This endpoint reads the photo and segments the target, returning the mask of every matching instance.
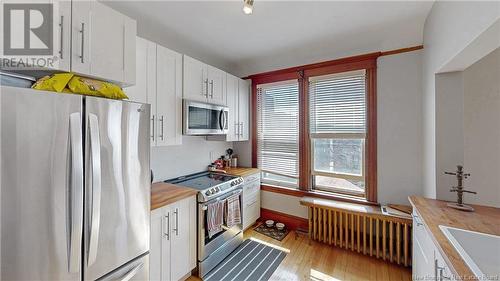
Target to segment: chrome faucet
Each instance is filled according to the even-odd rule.
[[[446,175],[452,175],[456,176],[458,184],[450,189],[450,192],[457,192],[457,203],[449,203],[448,206],[454,208],[467,211],[473,211],[474,209],[470,206],[463,204],[463,195],[464,191],[466,193],[477,194],[477,192],[466,190],[464,189],[463,184],[463,180],[468,178],[469,176],[470,178],[470,173],[464,173],[462,165],[457,165],[457,171],[455,172],[445,172]]]

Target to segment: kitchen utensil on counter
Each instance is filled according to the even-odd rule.
[[[234,168],[236,168],[238,165],[238,158],[234,156],[234,157],[231,158],[231,164],[230,166]]]

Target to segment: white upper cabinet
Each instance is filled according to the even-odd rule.
[[[239,88],[238,95],[239,96],[238,101],[238,109],[239,131],[239,141],[245,141],[249,140],[249,135],[250,119],[249,115],[250,101],[250,82],[247,80],[239,79],[238,88]]]
[[[228,131],[226,135],[226,141],[239,141],[239,133],[238,129],[239,123],[238,106],[238,102],[239,94],[238,96],[239,87],[239,78],[230,74],[227,74],[226,81],[226,97],[227,105],[229,109],[228,118]]]
[[[70,50],[71,46],[71,1],[52,0],[53,7],[54,11],[54,41],[53,46],[54,50],[54,54],[58,59],[58,63],[56,67],[59,70],[70,72],[70,58],[71,54]]]
[[[207,74],[209,88],[208,91],[208,102],[216,104],[225,105],[226,103],[224,91],[225,89],[226,77],[226,73],[223,71],[214,67],[207,65]]]
[[[183,86],[183,96],[185,99],[222,105],[226,104],[225,92],[226,76],[225,72],[188,56],[184,55],[184,67],[183,71],[184,75]]]
[[[161,146],[178,145],[182,144],[182,55],[157,44],[142,38],[137,37],[136,42],[136,85],[125,89],[126,94],[129,96],[129,100],[144,103],[149,103],[151,106],[151,125],[150,129],[151,133],[151,146]]]
[[[230,74],[226,74],[226,88],[225,92],[226,100],[226,104],[229,108],[228,121],[228,132],[225,136],[225,141],[245,141],[249,140],[249,120],[250,92],[250,86],[249,81],[244,80]],[[207,138],[210,140],[219,140],[224,139],[224,137],[216,136]]]
[[[183,74],[184,72],[183,87],[183,98],[196,101],[206,102],[208,98],[208,84],[207,69],[207,65],[199,61],[188,56],[184,55],[183,57],[184,65]]]
[[[72,1],[72,41],[71,70],[77,73],[119,83],[123,85],[132,85],[135,83],[136,51],[136,22],[120,13],[96,1]]]
[[[182,55],[157,44],[156,76],[157,116],[158,120],[157,127],[157,146],[174,145],[182,144],[181,135],[182,137]]]

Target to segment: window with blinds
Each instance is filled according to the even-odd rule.
[[[312,158],[311,168],[313,180],[312,184],[314,189],[344,193],[361,196],[365,195],[365,162],[366,116],[366,79],[365,70],[361,70],[309,78],[309,90],[311,154]]]
[[[262,172],[262,182],[274,185],[290,187],[298,187],[299,167],[299,92],[297,80],[275,83],[258,85],[257,88],[257,151],[257,158],[258,166]]]

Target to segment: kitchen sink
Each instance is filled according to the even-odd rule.
[[[498,280],[500,273],[500,236],[471,231],[447,226],[439,225],[440,229],[459,253],[469,267],[479,280]]]

